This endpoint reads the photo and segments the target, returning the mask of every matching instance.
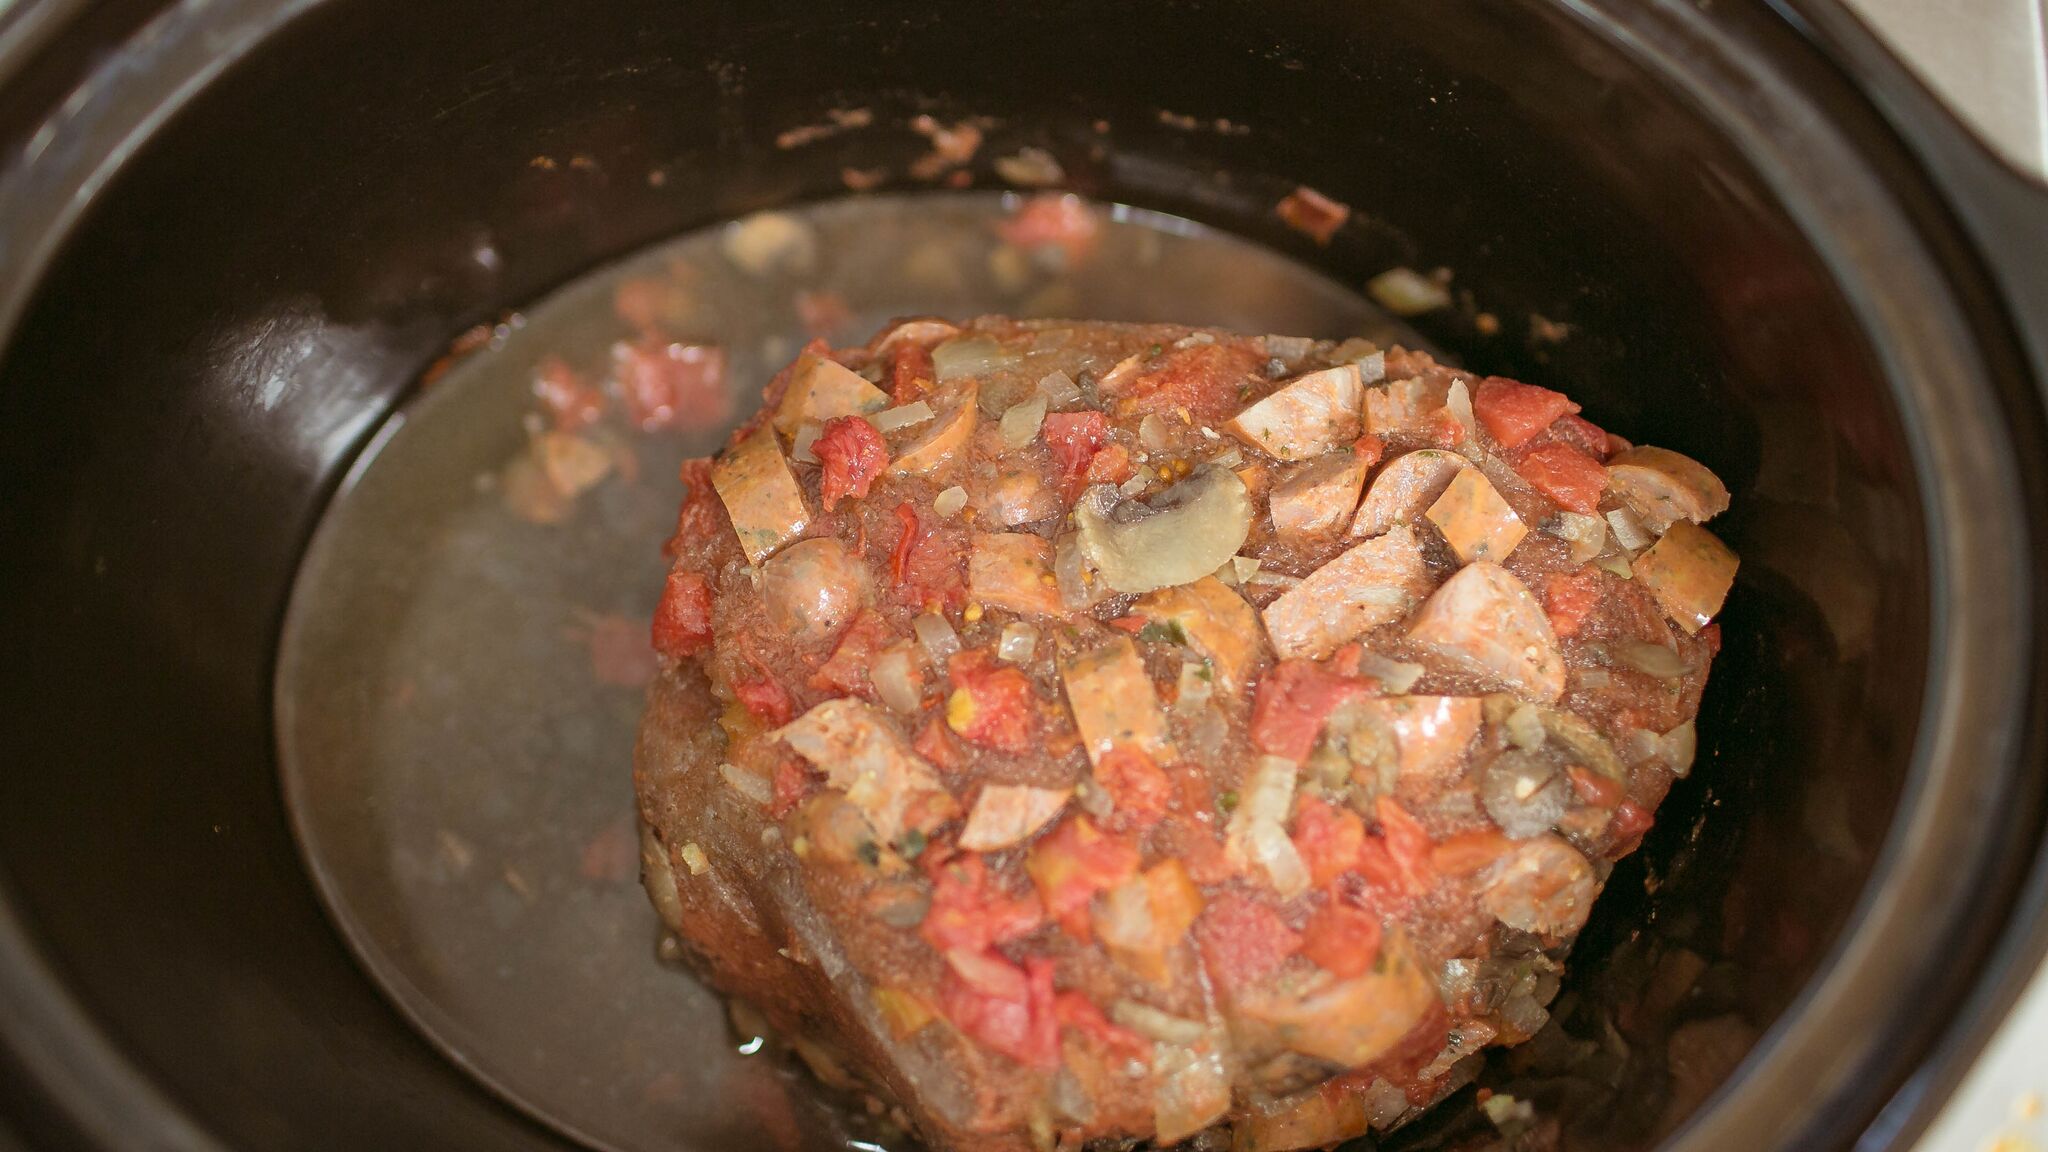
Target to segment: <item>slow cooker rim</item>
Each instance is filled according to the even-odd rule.
[[[205,17],[218,18],[225,6],[187,3],[161,11],[127,42],[132,49],[97,65],[28,151],[0,175],[0,201],[13,206],[0,224],[0,253],[16,252],[21,273],[0,290],[0,341],[11,331],[35,284],[93,198],[139,144],[191,96],[275,29],[314,6],[319,0],[251,0],[233,7],[247,18],[231,26],[230,47],[200,36]],[[210,1150],[221,1146],[110,1042],[104,1029],[77,1003],[9,909],[0,903],[0,1002],[10,1023],[2,1042],[72,1120],[123,1147],[144,1134],[160,1145]],[[1937,784],[1924,731],[1901,809],[1854,915],[1807,987],[1743,1064],[1748,1073],[1787,1061],[1787,1038],[1828,988],[1839,985],[1845,963],[1871,934],[1874,905],[1910,861],[1907,807]],[[28,26],[44,41],[62,34],[78,0],[27,0],[0,33],[0,85],[34,53],[19,50],[15,30]],[[1739,1073],[1677,1133],[1669,1147],[1685,1152],[1743,1139],[1728,1121],[1753,1078]],[[1940,580],[1956,553],[1930,538],[1936,590],[1923,721],[1934,718],[1940,651],[1954,629]],[[1679,35],[1680,22],[1704,28],[1704,16],[1669,11],[1636,19],[1651,37]],[[1565,7],[1610,39],[1632,16],[1598,14],[1605,4],[1579,1]],[[1922,240],[1920,223],[1878,184],[1867,190],[1896,217],[1898,232]],[[1652,70],[1671,84],[1700,62],[1667,60]],[[1944,327],[1949,343],[1974,347],[1960,316],[1949,316]],[[1938,261],[1921,252],[1924,281],[1952,288]],[[1642,62],[1652,45],[1639,40],[1622,45]],[[1916,469],[1926,479],[1927,445],[1915,443]],[[25,204],[40,206],[41,222],[29,211],[26,226],[13,213]],[[2025,573],[2025,549],[2019,549],[2012,572]],[[1806,237],[1825,258],[1828,248],[1810,231]],[[24,236],[39,241],[32,249],[17,246]],[[1897,364],[1886,373],[1898,391]],[[1726,130],[1724,114],[1712,119]]]

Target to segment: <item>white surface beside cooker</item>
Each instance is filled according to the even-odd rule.
[[[2048,178],[2048,4],[2041,0],[1848,0],[1923,80],[1953,107],[1974,130],[2020,168]],[[2048,991],[2048,972],[2039,975],[1915,1152],[2048,1152]]]

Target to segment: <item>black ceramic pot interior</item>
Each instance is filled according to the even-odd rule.
[[[273,762],[270,674],[286,592],[311,523],[362,439],[455,333],[637,246],[760,207],[840,195],[842,167],[888,167],[894,189],[926,142],[904,126],[912,115],[989,118],[984,160],[1032,144],[1054,152],[1079,192],[1189,215],[1281,248],[1354,284],[1389,265],[1445,266],[1503,328],[1483,336],[1464,307],[1422,319],[1421,327],[1473,367],[1569,388],[1603,426],[1704,459],[1737,491],[1727,530],[1746,560],[1703,716],[1699,770],[1676,790],[1642,853],[1617,873],[1575,960],[1566,994],[1593,1006],[1633,1002],[1671,951],[1703,958],[1709,986],[1627,1026],[1650,1058],[1629,1064],[1627,1094],[1669,1093],[1656,1058],[1672,1026],[1709,1011],[1768,1029],[1819,964],[1858,900],[1906,781],[1927,672],[1931,601],[1920,489],[1900,410],[1862,328],[1772,186],[1699,109],[1582,17],[1542,3],[851,4],[494,4],[335,0],[312,6],[226,66],[119,167],[47,267],[0,363],[0,593],[8,698],[27,711],[0,738],[0,869],[16,914],[63,985],[129,1061],[200,1125],[234,1148],[552,1148],[563,1142],[470,1083],[385,1005],[324,918],[288,830]],[[1272,207],[1299,182],[1351,203],[1360,220],[1326,251],[1281,226]],[[874,109],[875,125],[800,148],[777,148],[776,134],[851,105]],[[1669,1119],[1638,1110],[1587,1131],[1607,1147],[1643,1144]]]

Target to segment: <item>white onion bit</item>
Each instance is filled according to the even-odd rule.
[[[816,423],[806,422],[798,427],[793,438],[790,459],[797,462],[816,465],[820,461],[813,451],[813,446],[822,433],[822,426]]]
[[[884,651],[877,656],[870,670],[870,678],[882,702],[897,713],[914,714],[922,708],[922,695],[912,663],[913,655],[907,647],[897,646]]]
[[[1048,406],[1047,398],[1042,395],[1037,395],[1011,407],[1001,416],[1000,431],[1005,448],[1014,451],[1027,446],[1038,438]]]
[[[761,777],[746,771],[726,761],[717,766],[721,777],[736,791],[758,804],[767,805],[773,800],[769,783]]]
[[[1034,656],[1038,640],[1038,633],[1031,625],[1021,622],[1013,622],[1004,627],[997,646],[997,654],[1000,659],[1013,663],[1026,663]]]
[[[1633,551],[1648,547],[1655,539],[1634,512],[1624,508],[1618,508],[1606,513],[1606,519],[1613,533],[1616,542],[1623,548]]]
[[[959,636],[949,621],[939,614],[927,612],[918,616],[913,622],[913,630],[935,668],[944,668],[950,657],[960,651],[961,645]]]
[[[1078,402],[1083,398],[1079,386],[1063,371],[1054,371],[1038,381],[1037,390],[1056,409]]]
[[[963,487],[955,485],[943,490],[934,498],[933,509],[941,518],[950,518],[956,515],[966,506],[967,494]]]
[[[933,418],[936,413],[926,401],[919,400],[911,403],[883,410],[870,417],[870,423],[880,432],[887,433],[918,424]]]

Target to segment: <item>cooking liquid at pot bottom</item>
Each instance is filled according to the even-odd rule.
[[[719,999],[662,956],[659,925],[639,885],[630,760],[646,682],[653,670],[647,624],[667,568],[661,552],[681,497],[678,462],[714,451],[731,425],[758,404],[760,385],[813,334],[856,343],[893,315],[1002,313],[1211,324],[1245,331],[1417,341],[1349,290],[1272,252],[1180,220],[1119,207],[1092,208],[1098,230],[1092,253],[1070,262],[1058,247],[1030,253],[1002,242],[997,227],[1019,207],[1013,196],[949,194],[853,199],[691,233],[573,283],[499,328],[486,346],[454,362],[385,424],[346,479],[318,528],[294,587],[278,668],[277,705],[285,791],[312,874],[351,945],[395,1002],[452,1058],[524,1109],[590,1145],[617,1150],[890,1147],[909,1144],[888,1121],[833,1108],[757,1038],[736,1034]],[[634,335],[621,310],[678,341],[722,345],[733,411],[683,411],[678,431],[631,427],[609,374],[614,343]],[[535,367],[554,355],[608,390],[604,418],[570,444],[593,485],[570,500],[540,478]]]

